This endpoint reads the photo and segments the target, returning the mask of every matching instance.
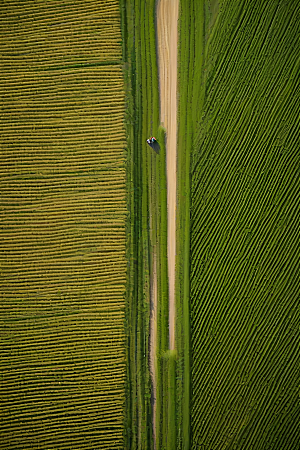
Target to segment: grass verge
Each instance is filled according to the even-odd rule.
[[[197,124],[201,116],[203,100],[202,82],[203,72],[204,31],[204,8],[206,3],[202,1],[180,2],[178,77],[179,93],[178,122],[178,151],[177,170],[178,176],[177,207],[176,264],[176,334],[178,353],[177,376],[177,411],[176,426],[178,431],[177,436],[177,448],[189,449],[191,444],[191,429],[190,425],[191,403],[191,348],[190,335],[191,331],[190,316],[190,234],[191,220],[190,216],[191,206],[191,160]]]
[[[153,252],[157,252],[158,277],[157,281],[159,302],[158,317],[162,310],[165,318],[166,299],[160,310],[160,295],[166,298],[167,294],[166,279],[167,273],[165,257],[163,253],[166,245],[166,178],[160,174],[165,173],[165,158],[164,133],[159,128],[159,105],[157,69],[155,41],[155,0],[145,1],[121,1],[123,39],[125,42],[123,50],[127,105],[128,165],[128,253],[131,257],[127,288],[127,319],[128,341],[127,359],[128,363],[127,382],[127,392],[132,394],[128,398],[126,421],[126,441],[128,448],[153,448],[153,431],[151,398],[151,383],[149,365],[149,343],[150,297],[150,277],[153,264]],[[161,328],[159,318],[157,356],[155,361],[158,378],[162,372],[160,361],[161,335],[164,348],[167,335],[165,322]],[[157,429],[160,436],[161,412],[161,387],[158,381],[157,394]],[[146,139],[154,134],[162,145],[158,154],[146,144]]]

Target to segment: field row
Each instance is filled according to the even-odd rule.
[[[108,97],[112,92],[116,98],[124,97],[124,87],[122,83],[122,70],[120,65],[106,65],[108,66],[88,67],[84,69],[80,67],[75,70],[68,70],[58,69],[50,74],[45,72],[37,73],[33,73],[24,71],[22,74],[12,66],[11,70],[7,71],[3,76],[0,84],[3,97],[3,106],[6,108],[34,106],[39,106],[44,110],[47,106],[46,101],[55,103],[59,109],[64,106],[68,106],[68,110],[63,113],[72,113],[72,105],[77,106],[82,110],[86,104],[89,110],[93,105],[97,105],[97,107],[107,99],[113,102],[114,98]],[[50,110],[49,113],[55,114],[56,110]],[[121,106],[116,103],[116,106]]]
[[[103,261],[103,257],[108,250],[118,251],[116,250],[121,248],[115,241],[117,239],[124,239],[124,235],[117,235],[110,241],[114,240],[114,243],[110,242],[97,248],[87,247],[85,242],[78,251],[77,254],[70,258],[70,251],[73,249],[76,238],[73,242],[73,245],[68,248],[60,248],[64,245],[58,241],[55,252],[53,251],[45,251],[45,249],[37,245],[37,240],[32,240],[33,252],[32,257],[28,258],[24,250],[28,252],[28,247],[22,246],[19,243],[19,248],[14,251],[12,246],[4,246],[3,249],[9,252],[9,258],[1,257],[2,263],[7,260],[12,270],[20,266],[20,271],[27,277],[33,269],[30,264],[30,260],[34,261],[38,257],[42,265],[46,265],[53,270],[62,271],[63,274],[68,268],[68,266],[74,266],[74,275],[76,275],[79,266],[87,262],[89,266],[85,269],[93,272],[95,269],[99,271],[101,267],[105,267],[105,271],[109,272],[109,264],[105,264]],[[18,259],[22,258],[18,266],[17,262]],[[115,257],[112,264],[115,268]],[[107,242],[105,238],[102,238],[102,241]],[[3,269],[5,272],[5,267],[3,263]],[[47,245],[49,246],[49,241]],[[54,256],[58,253],[56,257]]]
[[[113,225],[109,228],[102,227],[100,231],[97,227],[91,226],[89,230],[77,228],[78,229],[69,230],[69,236],[65,236],[64,231],[64,227],[60,227],[51,233],[47,232],[44,230],[39,229],[37,235],[43,235],[43,242],[45,246],[48,245],[47,240],[59,241],[57,245],[64,243],[65,246],[70,245],[71,247],[72,239],[71,240],[73,234],[79,244],[81,241],[86,243],[86,239],[88,239],[88,242],[92,242],[96,239],[104,239],[104,235],[105,236],[117,238],[124,237],[124,230],[120,229],[117,225]],[[7,233],[2,235],[3,242],[5,242],[12,239],[12,235],[14,238],[18,238],[15,233],[16,229],[15,228],[12,230],[7,230]],[[28,234],[26,234],[26,230],[23,230],[22,235],[22,242],[26,241],[27,239],[32,240],[32,230],[28,230]],[[94,250],[100,251],[100,247],[96,245],[93,249]]]
[[[72,57],[77,61],[83,58],[82,54],[78,55],[78,51],[80,51],[83,45],[88,46],[90,50],[86,51],[86,56],[93,56],[93,58],[97,58],[97,62],[108,60],[108,61],[119,60],[121,56],[120,46],[113,39],[109,39],[104,35],[101,39],[91,38],[82,42],[78,42],[78,36],[74,36],[74,42],[66,42],[64,39],[62,43],[57,37],[51,42],[39,42],[35,40],[31,41],[30,38],[20,42],[7,42],[3,49],[3,65],[16,63],[21,60],[23,61],[25,67],[35,62],[47,62],[49,68],[50,67],[62,61],[64,62]],[[54,57],[52,62],[49,65],[49,58],[50,54]],[[37,46],[38,52],[31,48]],[[59,43],[59,50],[57,47]],[[12,45],[14,50],[12,52]]]
[[[109,305],[110,301],[109,298],[101,301],[101,307],[107,307],[107,311],[103,311],[96,309],[94,316],[91,312],[86,313],[81,311],[79,306],[70,308],[64,307],[60,311],[51,304],[48,308],[46,304],[39,307],[35,306],[37,312],[36,316],[38,320],[35,324],[39,323],[39,327],[31,328],[31,334],[24,343],[23,341],[27,327],[24,320],[31,320],[32,316],[32,312],[30,308],[22,308],[27,315],[22,316],[17,314],[15,319],[8,317],[5,323],[5,330],[13,326],[12,321],[16,322],[15,323],[14,342],[23,347],[33,348],[36,339],[40,339],[45,343],[52,345],[54,333],[59,340],[65,338],[65,343],[76,345],[76,339],[82,340],[83,337],[90,338],[91,342],[97,347],[102,345],[103,338],[102,334],[105,333],[108,341],[113,343],[112,337],[116,336],[116,341],[124,337],[124,331],[121,326],[124,318],[124,309],[120,301],[120,311],[109,312]],[[63,317],[70,322],[66,325],[60,330],[55,329],[57,320],[63,320]],[[78,347],[87,347],[85,341],[77,343]],[[7,333],[7,345],[11,336]],[[110,358],[114,359],[117,356],[109,354]],[[23,330],[20,324],[23,318]],[[70,331],[73,331],[73,335],[70,339]],[[63,350],[63,342],[61,342],[61,350]],[[54,315],[60,313],[60,317]],[[88,329],[85,322],[88,322]]]
[[[5,158],[2,158],[2,162],[6,167],[5,171],[0,172],[3,183],[1,184],[6,184],[8,180],[12,180],[15,186],[17,180],[23,181],[26,175],[29,179],[33,181],[37,179],[37,175],[41,176],[41,180],[50,180],[56,174],[58,180],[68,174],[70,177],[81,173],[93,177],[97,173],[101,173],[110,171],[114,174],[125,166],[121,154],[125,151],[121,144],[111,142],[106,147],[106,157],[101,152],[99,147],[99,158],[96,158],[97,152],[94,151],[97,144],[93,146],[91,141],[87,146],[93,149],[90,165],[88,159],[82,157],[79,151],[72,155],[70,147],[66,147],[65,158],[65,163],[60,159],[57,158],[57,154],[62,152],[61,148],[55,153],[51,153],[52,158],[49,160],[49,154],[46,150],[45,161],[42,157],[42,151],[37,152],[36,148],[31,149],[34,156],[35,164],[29,163],[30,157],[29,149],[24,146],[24,153],[16,160],[15,155],[19,155],[21,152],[12,151],[10,155],[7,149]],[[17,173],[8,175],[8,169],[12,166],[17,167]]]
[[[71,195],[67,197],[62,187],[60,191],[59,188],[56,189],[57,193],[57,204],[58,208],[62,205],[71,203],[76,199],[80,206],[80,202],[85,201],[95,201],[96,205],[105,201],[105,204],[112,199],[117,201],[124,198],[124,193],[121,189],[125,187],[120,184],[120,180],[115,180],[117,181],[99,183],[98,189],[87,189],[86,193],[84,193],[82,187],[81,189],[77,186],[70,189]],[[23,190],[21,192],[17,189],[12,189],[3,199],[3,208],[7,203],[7,208],[10,208],[13,214],[17,207],[22,207],[24,208],[29,207],[28,200],[25,198],[26,194],[31,196],[32,200],[31,201],[30,208],[40,208],[43,204],[47,205],[47,209],[49,209],[49,203],[54,195],[50,193],[46,186],[38,191],[34,193],[34,185],[30,188],[28,188],[27,192]],[[107,195],[108,190],[110,194],[108,201]],[[106,189],[106,197],[104,191]]]
[[[18,143],[7,142],[3,152],[2,161],[6,162],[10,162],[11,159],[15,158],[15,163],[19,160],[25,163],[34,157],[36,163],[41,163],[43,160],[46,167],[48,162],[58,161],[56,162],[61,164],[61,159],[57,157],[59,154],[64,153],[64,158],[70,162],[86,164],[87,162],[86,154],[84,151],[85,148],[89,150],[93,165],[89,170],[90,173],[95,165],[95,161],[99,161],[99,168],[103,171],[107,166],[107,171],[110,167],[115,168],[118,161],[122,162],[121,167],[124,167],[124,162],[120,155],[120,154],[125,152],[121,142],[115,142],[107,141],[105,147],[106,151],[105,154],[99,150],[102,148],[101,141],[97,140],[86,142],[86,147],[84,148],[84,143],[80,142],[77,148],[70,147],[65,143],[57,144],[59,143],[53,143],[53,147],[46,144],[44,145],[39,145],[38,143],[22,142],[22,149]],[[46,174],[45,179],[50,178],[54,176],[52,171],[52,175]],[[61,174],[58,174],[58,179],[61,178]],[[85,168],[85,173],[89,172]]]
[[[63,89],[63,93],[77,94],[80,99],[79,106],[84,104],[83,100],[88,93],[102,93],[105,97],[108,87],[118,95],[125,91],[122,82],[122,70],[120,65],[114,64],[115,65],[100,66],[98,67],[92,66],[84,68],[78,66],[77,70],[59,70],[48,73],[43,72],[35,73],[24,71],[21,73],[13,65],[8,73],[4,73],[0,86],[4,89],[5,86],[4,98],[9,97],[9,88],[13,89],[10,100],[13,104],[15,96],[18,92],[22,92],[26,93],[26,99],[23,101],[27,103],[31,99],[30,93],[34,97],[35,91],[32,90],[33,86],[41,95],[44,94],[55,99],[58,105],[62,102],[66,102],[66,96],[57,99],[56,93]],[[45,106],[40,95],[34,98],[34,100]],[[100,96],[93,99],[97,102],[103,100]],[[76,99],[75,95],[71,96]],[[22,85],[19,81],[22,80]],[[55,87],[52,83],[55,82]]]
[[[54,118],[59,117],[60,111],[68,117],[74,116],[74,113],[82,111],[86,113],[86,117],[94,115],[94,111],[103,113],[102,109],[108,105],[115,105],[108,117],[103,117],[104,122],[108,122],[119,112],[119,119],[121,116],[120,102],[123,101],[124,95],[123,91],[118,88],[119,80],[115,80],[115,84],[113,85],[97,80],[94,87],[92,80],[87,79],[85,84],[82,83],[81,90],[76,82],[67,90],[68,80],[57,77],[55,90],[48,80],[35,86],[29,83],[20,88],[20,81],[25,81],[22,79],[16,79],[13,84],[11,80],[7,83],[5,92],[2,92],[3,96],[3,112],[7,114],[14,114],[16,108],[20,108],[23,112],[33,113],[35,108],[39,108],[41,112]],[[49,107],[55,104],[58,110],[49,110]],[[62,97],[58,98],[56,96],[61,94]],[[98,77],[102,75],[99,70]],[[19,120],[24,119],[20,115]],[[35,96],[38,92],[39,96]],[[2,117],[6,118],[6,115]]]
[[[33,344],[32,347],[21,347],[11,348],[8,352],[4,352],[3,359],[3,366],[8,366],[8,361],[11,362],[11,366],[17,369],[23,362],[28,364],[28,366],[33,366],[39,362],[42,359],[44,366],[48,366],[52,361],[53,355],[58,364],[63,364],[64,358],[67,356],[71,356],[74,363],[81,355],[81,359],[85,354],[85,358],[95,357],[97,353],[101,358],[101,362],[98,367],[109,369],[109,373],[107,374],[107,378],[114,378],[114,371],[116,367],[115,363],[110,364],[106,357],[108,348],[115,353],[121,350],[124,344],[125,335],[120,336],[116,335],[115,330],[112,334],[111,338],[105,338],[102,334],[101,342],[96,345],[90,338],[85,340],[85,345],[76,346],[76,341],[65,340],[61,348],[59,348],[61,342],[58,342],[58,348],[53,348],[51,343],[47,344],[44,340],[40,340],[36,335],[37,340],[36,345],[43,345],[43,351],[36,351]],[[72,347],[73,343],[73,352],[68,353],[63,346]],[[118,364],[124,368],[124,360]],[[48,352],[51,352],[51,357],[48,356]],[[20,352],[22,352],[22,356],[20,359]],[[57,325],[59,324],[59,320],[57,320]],[[77,336],[78,340],[81,336]],[[124,373],[120,375],[124,376]]]

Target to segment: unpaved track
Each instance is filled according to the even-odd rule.
[[[177,132],[177,51],[178,33],[177,24],[178,18],[179,0],[158,0],[157,11],[158,57],[159,74],[160,96],[160,114],[161,122],[166,129],[167,139],[166,151],[167,155],[167,193],[168,215],[168,267],[169,289],[169,346],[170,350],[175,350],[175,266],[176,244],[176,167],[177,154],[176,152]]]

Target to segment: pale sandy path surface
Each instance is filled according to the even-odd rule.
[[[168,215],[168,266],[169,288],[169,346],[170,350],[175,350],[175,265],[176,243],[176,170],[177,148],[176,150],[177,136],[177,53],[178,31],[177,24],[178,18],[179,0],[158,0],[157,11],[158,57],[159,74],[160,96],[160,114],[161,122],[166,129],[167,139],[166,147],[167,159],[167,193]]]

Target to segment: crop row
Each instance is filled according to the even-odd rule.
[[[5,82],[5,92],[3,92],[4,98],[9,97],[11,107],[17,104],[17,106],[38,105],[42,108],[46,108],[45,99],[52,100],[56,103],[58,108],[62,105],[73,103],[82,109],[86,102],[89,106],[89,110],[93,103],[99,105],[110,92],[114,92],[117,97],[121,96],[123,92],[120,67],[112,66],[106,66],[105,71],[100,67],[83,70],[77,69],[81,72],[75,76],[73,71],[65,71],[54,72],[51,76],[43,77],[43,73],[35,76],[30,85],[30,72],[20,77],[21,75],[8,77],[3,79]],[[56,89],[49,92],[49,87],[53,86],[53,81],[56,81]],[[38,97],[35,96],[36,92],[31,89],[34,85],[39,93]],[[113,84],[109,74],[114,75],[115,82]],[[99,76],[104,78],[102,83],[99,86]],[[94,93],[102,93],[101,97],[95,97]],[[81,87],[77,77],[81,75]],[[59,92],[64,95],[58,99],[57,96]],[[84,91],[82,91],[82,84],[86,85]],[[20,80],[25,84],[20,86]],[[72,113],[69,108],[67,112]],[[55,115],[55,110],[51,112]],[[109,72],[106,67],[110,68]],[[9,91],[13,88],[13,92]],[[24,99],[21,98],[24,94]]]
[[[34,97],[34,92],[31,87],[36,86],[40,93],[53,98],[59,104],[67,100],[66,96],[57,99],[56,93],[62,85],[65,93],[73,94],[71,98],[73,98],[75,102],[78,96],[80,99],[79,105],[82,106],[87,93],[101,92],[105,94],[108,87],[112,90],[119,94],[124,91],[124,87],[122,83],[122,71],[119,65],[110,65],[95,67],[96,66],[78,67],[77,71],[53,71],[51,74],[43,72],[32,73],[24,71],[22,75],[12,66],[10,73],[5,73],[1,81],[1,87],[4,80],[6,89],[4,93],[6,98],[9,94],[9,86],[16,87],[14,84],[19,84],[17,92],[11,93],[11,103],[14,104],[14,99],[18,92],[23,92],[27,94],[26,103],[28,103],[31,94],[35,101],[43,105],[43,100],[40,96]],[[55,90],[48,90],[47,86],[53,86],[53,81],[59,81],[56,86]],[[101,97],[99,98],[92,95],[92,99],[96,102],[101,101]],[[88,83],[86,87],[87,92],[81,90],[82,84]],[[101,73],[102,82],[98,85],[99,77]],[[18,82],[21,78],[23,82],[21,85]],[[111,77],[113,74],[113,80]]]
[[[40,41],[44,40],[44,33],[56,37],[62,35],[71,35],[72,37],[76,34],[82,34],[83,39],[87,38],[91,35],[97,33],[106,35],[107,31],[106,26],[120,36],[120,24],[119,7],[107,8],[103,5],[97,2],[93,7],[93,14],[88,13],[88,8],[83,10],[83,14],[80,14],[80,8],[74,10],[72,15],[72,8],[67,9],[64,7],[60,9],[56,7],[55,14],[45,9],[40,15],[38,11],[34,11],[34,6],[31,12],[33,17],[28,13],[28,9],[24,8],[24,14],[19,4],[17,8],[18,19],[14,13],[7,14],[7,10],[3,9],[0,23],[2,36],[8,36],[10,40],[24,39],[27,37],[37,36]],[[64,21],[65,27],[61,27],[60,19]],[[14,33],[9,33],[8,23]],[[84,19],[88,19],[88,23],[84,23]],[[34,21],[36,26],[31,26]]]

